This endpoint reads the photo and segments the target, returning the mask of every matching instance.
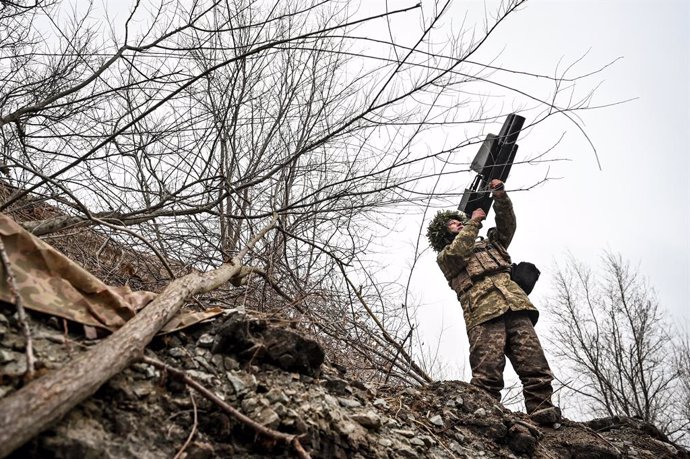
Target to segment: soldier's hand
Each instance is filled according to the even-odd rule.
[[[484,210],[480,208],[477,209],[472,212],[471,220],[481,221],[486,218],[486,214]]]
[[[492,191],[493,197],[499,199],[501,199],[506,196],[506,194],[504,184],[501,180],[497,179],[493,179],[490,183],[489,186]]]

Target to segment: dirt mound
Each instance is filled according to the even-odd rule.
[[[300,435],[300,443],[312,457],[339,458],[451,458],[456,457],[519,458],[655,458],[690,457],[687,452],[671,444],[652,427],[628,418],[610,418],[583,424],[566,421],[557,428],[535,427],[524,414],[509,411],[480,390],[463,382],[445,381],[422,387],[375,387],[348,379],[343,370],[322,363],[324,355],[318,344],[282,323],[260,320],[230,309],[223,319],[155,339],[146,354],[182,370],[237,410],[262,425],[284,433]],[[58,423],[12,454],[16,458],[165,458],[176,456],[197,459],[217,457],[295,457],[296,452],[290,445],[262,436],[170,375],[151,365],[138,362],[112,379]],[[63,329],[63,323],[51,318],[34,316],[31,321],[39,367],[45,373],[87,350],[94,343]],[[0,308],[0,398],[21,387],[24,367],[22,338],[11,305]]]

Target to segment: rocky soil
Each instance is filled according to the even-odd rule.
[[[552,427],[536,427],[524,414],[509,411],[479,390],[461,381],[443,381],[424,387],[375,387],[348,379],[346,370],[324,363],[324,352],[317,344],[286,324],[261,320],[230,309],[223,317],[173,334],[157,337],[145,354],[182,370],[229,404],[258,423],[284,433],[301,434],[300,443],[311,457],[328,458],[645,458],[689,458],[689,452],[668,442],[654,427],[629,418],[610,418],[581,423],[567,421]],[[9,456],[16,458],[194,458],[235,457],[254,458],[296,457],[297,451],[288,444],[262,436],[166,372],[148,364],[137,363],[105,384],[95,395],[70,412],[63,420]],[[49,372],[93,345],[74,324],[67,330],[62,320],[33,314],[31,321],[39,372]],[[0,399],[21,387],[25,369],[24,344],[12,305],[0,305]]]

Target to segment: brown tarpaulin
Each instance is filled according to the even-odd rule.
[[[128,286],[116,287],[107,285],[73,261],[37,237],[26,231],[7,215],[0,213],[0,236],[5,247],[17,285],[18,292],[26,308],[61,317],[86,325],[103,328],[113,331],[120,327],[156,296],[155,293],[144,291],[133,292]],[[177,330],[217,315],[223,311],[219,308],[210,308],[202,312],[190,313],[179,313],[162,329],[161,334]],[[10,291],[6,274],[0,263],[0,299],[10,303],[14,301]]]

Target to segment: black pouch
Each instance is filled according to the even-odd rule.
[[[511,279],[521,287],[525,293],[529,295],[533,289],[540,275],[540,271],[533,263],[527,262],[521,262],[517,264],[513,263],[511,271]]]

